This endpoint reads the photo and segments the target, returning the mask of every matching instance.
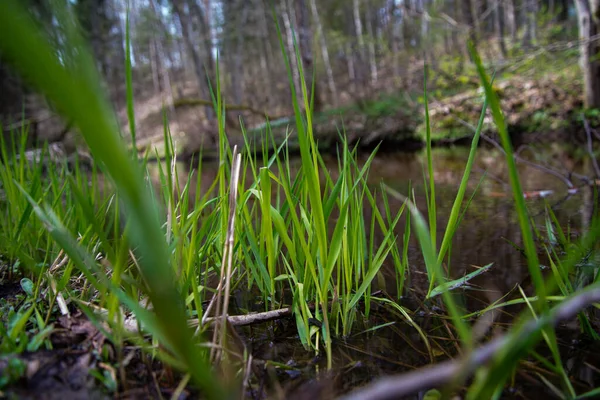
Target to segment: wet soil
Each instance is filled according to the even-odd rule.
[[[82,312],[71,308],[72,315],[58,317],[53,323],[54,329],[45,347],[35,352],[26,352],[0,356],[0,376],[14,376],[10,384],[4,388],[0,388],[0,398],[15,399],[41,399],[46,400],[87,399],[100,400],[116,398],[121,399],[155,399],[171,397],[182,377],[160,362],[153,360],[135,346],[125,347],[118,358],[117,350]],[[180,399],[197,398],[197,393],[190,389],[186,389],[180,395]],[[17,301],[18,297],[0,296],[0,301]],[[13,287],[19,283],[7,285]]]
[[[440,362],[457,355],[458,341],[447,323],[440,303],[420,304],[415,296],[409,292],[401,304],[414,311],[415,322],[422,328],[429,340],[433,351],[429,353],[415,330],[388,308],[374,304],[368,318],[360,317],[354,333],[347,337],[335,336],[333,344],[333,371],[326,372],[326,359],[300,346],[294,319],[289,317],[261,324],[236,329],[245,347],[255,360],[245,397],[253,399],[279,398],[292,399],[329,399],[371,382],[378,377],[410,371],[427,364]],[[33,399],[139,399],[171,397],[182,376],[134,347],[125,347],[120,358],[116,356],[116,350],[82,313],[74,311],[71,317],[59,317],[55,323],[56,328],[50,339],[53,348],[0,358],[0,375],[6,374],[10,363],[17,359],[24,365],[24,375],[1,393],[6,398]],[[600,364],[600,344],[581,334],[575,320],[557,329],[561,355],[571,382],[579,394],[600,385],[600,378],[596,366]],[[515,385],[507,388],[501,398],[522,399],[553,398],[553,392],[540,382],[540,375],[553,382],[560,378],[533,357],[523,361],[515,377]],[[506,313],[497,322],[489,333],[490,338],[508,328],[514,315]],[[202,397],[190,386],[180,394],[180,399]],[[119,381],[117,392],[111,392],[97,376],[101,376],[108,382]],[[365,328],[391,322],[395,323],[372,332],[364,332]],[[544,357],[550,356],[550,351],[541,344],[536,350]],[[423,393],[417,393],[406,399],[420,399]],[[470,292],[464,291],[459,294],[469,298]],[[473,304],[478,304],[481,300],[475,299]]]

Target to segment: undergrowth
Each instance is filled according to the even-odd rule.
[[[14,40],[0,40],[0,50],[27,79],[49,98],[62,113],[78,127],[96,162],[89,173],[61,162],[51,163],[47,147],[36,160],[26,155],[26,132],[14,132],[22,141],[12,149],[2,142],[0,229],[3,263],[9,279],[19,277],[27,297],[16,307],[4,308],[0,352],[7,354],[53,347],[49,338],[57,314],[78,308],[109,338],[119,358],[126,343],[132,343],[182,372],[210,398],[238,395],[249,354],[235,355],[226,337],[229,294],[236,289],[259,293],[264,312],[291,306],[301,344],[315,353],[324,354],[331,369],[333,339],[349,335],[357,318],[368,320],[373,302],[393,307],[413,326],[430,352],[428,339],[409,310],[396,300],[373,295],[372,284],[385,262],[394,265],[397,292],[401,296],[409,269],[407,251],[410,235],[417,236],[429,283],[425,301],[435,301],[440,297],[465,354],[476,349],[472,315],[464,315],[451,290],[486,270],[482,269],[453,282],[444,267],[459,223],[471,200],[464,197],[488,103],[504,147],[526,258],[536,295],[522,298],[529,307],[522,315],[523,322],[549,313],[549,298],[558,287],[561,301],[596,283],[595,266],[574,282],[571,275],[584,257],[588,258],[599,233],[597,223],[577,245],[561,229],[551,212],[546,222],[550,243],[543,249],[552,260],[550,277],[542,276],[534,236],[497,96],[476,53],[472,53],[487,96],[465,169],[443,237],[437,238],[437,211],[426,87],[424,93],[427,146],[427,216],[421,215],[411,193],[400,194],[385,186],[368,186],[366,177],[376,152],[360,165],[355,150],[345,143],[342,131],[335,171],[326,169],[312,132],[311,89],[306,84],[300,61],[301,93],[295,94],[292,73],[289,78],[302,168],[291,169],[286,143],[273,144],[277,151],[271,155],[266,144],[272,141],[268,124],[264,131],[264,147],[257,149],[246,139],[243,156],[229,146],[225,128],[225,109],[218,71],[212,94],[219,125],[219,168],[209,190],[202,191],[202,175],[191,170],[182,182],[170,131],[165,123],[166,161],[158,165],[159,185],[153,189],[146,161],[125,146],[114,114],[102,94],[97,71],[67,6],[55,10],[65,33],[64,47],[49,41],[15,1],[6,1],[0,14],[0,37]],[[508,333],[514,338],[489,365],[482,366],[468,389],[467,398],[497,398],[520,361],[538,340],[544,340],[552,352],[546,363],[561,377],[560,389],[568,398],[576,395],[561,360],[554,330],[546,327],[526,343],[517,342],[521,322]],[[132,90],[127,95],[132,143],[135,139]],[[586,332],[595,335],[586,314],[579,317]],[[20,366],[15,364],[10,380],[0,381],[4,385],[19,377]],[[279,37],[288,68],[301,57],[287,58],[280,33]],[[390,196],[402,200],[398,210],[390,207]],[[400,234],[395,229],[402,218],[408,223]],[[213,341],[206,335],[212,327]],[[131,73],[126,82],[131,89]]]

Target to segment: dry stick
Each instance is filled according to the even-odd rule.
[[[222,293],[224,282],[223,270],[227,254],[227,239],[228,235],[226,235],[226,238],[223,251],[222,262],[222,266],[218,284],[216,290],[216,294],[212,298],[209,303],[204,313],[202,318],[202,322],[201,326],[205,325],[211,311],[214,305],[217,304],[217,309],[215,313],[218,316],[220,312],[220,297]],[[235,158],[237,150],[237,146],[234,146],[234,150],[233,154]],[[231,174],[233,175],[233,164]]]
[[[292,315],[292,309],[288,307],[285,308],[263,312],[240,315],[228,316],[227,319],[232,326],[246,326],[270,321],[287,317]],[[138,326],[137,319],[133,315],[126,318],[122,321],[123,328],[130,333],[140,333],[140,330]],[[93,309],[96,314],[102,317],[108,316],[108,310],[94,305],[90,303],[85,302],[83,303]],[[207,324],[213,324],[220,321],[220,317],[210,317],[203,321],[202,320],[202,325]],[[190,319],[188,322],[188,326],[193,328],[200,325],[200,319]]]
[[[235,218],[235,210],[237,202],[237,189],[239,182],[239,172],[241,164],[241,156],[237,151],[237,146],[234,146],[232,158],[233,160],[231,172],[231,177],[229,199],[229,220],[224,247],[221,268],[221,273],[217,293],[209,305],[210,306],[216,298],[216,306],[215,315],[218,319],[213,334],[213,343],[217,344],[219,330],[221,330],[221,336],[219,342],[220,346],[214,346],[211,350],[211,360],[216,361],[220,356],[220,350],[223,346],[225,337],[226,329],[223,319],[227,318],[231,276],[234,238]],[[223,282],[225,287],[225,292],[223,295]],[[208,315],[208,309],[206,315]]]
[[[532,145],[526,144],[522,144],[516,149],[515,153],[518,157],[526,151],[531,152],[534,156],[536,153],[536,149],[531,146]],[[570,177],[572,174],[565,166],[559,165],[555,171],[557,173],[564,177]],[[543,167],[550,169],[554,169],[554,166],[545,161],[544,165],[540,164]],[[569,189],[577,189],[573,186],[570,186]],[[519,159],[516,160],[519,161]]]
[[[167,230],[166,238],[167,244],[171,244],[172,235],[173,213],[174,212],[173,208],[174,198],[176,186],[176,179],[174,179],[176,171],[176,165],[177,157],[174,151],[170,166],[170,172],[172,180],[171,185],[171,194],[169,197],[167,207],[168,207],[167,211],[166,232]],[[180,275],[181,267],[180,267],[178,272],[178,276]],[[166,142],[165,146],[170,146],[170,144]]]
[[[197,319],[188,320],[188,324],[191,321],[196,321],[195,324],[190,326],[204,326],[209,322],[214,323],[214,317],[209,317],[210,312],[216,302],[216,296],[213,296],[210,301],[205,311],[204,311],[202,319],[200,325]],[[223,289],[224,281],[219,280],[216,290],[218,294]],[[232,276],[237,271],[237,267],[233,269]]]
[[[571,319],[583,309],[591,304],[600,302],[600,283],[596,283],[575,295],[536,320],[532,320],[523,325],[521,329],[490,341],[466,356],[456,360],[452,360],[419,369],[402,375],[383,378],[363,388],[356,390],[345,396],[341,397],[337,400],[354,400],[367,399],[374,400],[395,399],[413,394],[417,392],[441,386],[451,382],[457,378],[465,378],[472,374],[475,370],[506,349],[525,340],[530,336],[538,333],[543,329],[550,326],[556,326],[559,322]]]
[[[230,192],[229,201],[229,223],[226,240],[227,252],[227,256],[225,290],[223,301],[223,305],[222,320],[220,328],[221,330],[221,338],[220,343],[223,348],[226,334],[226,327],[225,320],[228,315],[229,300],[230,296],[233,256],[235,233],[235,226],[237,202],[237,196],[241,164],[241,154],[237,153],[237,146],[234,146],[233,155],[234,162],[232,167]]]
[[[240,315],[228,316],[228,320],[232,326],[246,326],[269,321],[283,318],[292,315],[292,309],[288,307],[280,309],[263,312]],[[209,323],[215,323],[220,317],[210,317],[201,322],[204,324]],[[199,323],[199,319],[192,319],[187,321],[190,327],[196,327]]]
[[[244,376],[242,386],[242,392],[240,393],[247,393],[247,388],[248,390],[249,384],[250,374],[252,370],[252,366],[253,360],[252,354],[249,354],[248,357],[247,362],[245,366]]]

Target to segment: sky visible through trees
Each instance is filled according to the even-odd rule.
[[[168,103],[185,96],[210,101],[210,85],[215,83],[215,64],[218,56],[223,96],[227,103],[268,111],[272,115],[288,114],[290,90],[277,32],[279,24],[285,51],[294,56],[294,45],[298,46],[303,69],[315,72],[315,109],[327,109],[375,97],[381,93],[418,91],[422,86],[422,66],[427,63],[434,73],[458,82],[465,79],[463,71],[472,64],[466,45],[472,41],[489,67],[499,70],[521,62],[529,56],[564,45],[579,48],[586,90],[585,99],[588,106],[600,106],[600,69],[594,56],[597,52],[594,4],[585,0],[307,0],[72,0],[69,3],[85,34],[115,104],[120,108],[124,103],[124,70],[126,18],[129,14],[136,96],[159,96]],[[62,30],[55,25],[48,2],[29,0],[31,12],[57,40]],[[3,96],[13,100],[21,89],[18,84]],[[4,87],[15,78],[3,72],[0,76]],[[205,106],[204,114],[209,121],[212,117],[211,106]],[[8,101],[1,114],[20,111],[7,109],[14,101]],[[297,81],[299,76],[297,65],[292,63],[292,73]]]

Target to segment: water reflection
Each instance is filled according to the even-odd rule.
[[[453,278],[457,278],[473,270],[472,266],[483,266],[493,262],[495,267],[472,282],[485,289],[496,291],[496,295],[483,293],[476,297],[497,297],[499,293],[504,294],[528,278],[526,260],[515,246],[521,246],[521,232],[514,208],[503,154],[496,150],[479,149],[465,200],[474,195],[454,237],[448,268]],[[545,203],[552,205],[558,219],[563,226],[569,225],[572,232],[577,232],[581,226],[580,211],[583,203],[581,195],[567,197],[567,188],[562,180],[531,166],[519,165],[519,173],[524,192],[550,190],[554,193],[546,198],[531,198],[526,201],[529,211],[538,226],[543,227]],[[468,156],[468,148],[434,149],[434,176],[436,183],[437,223],[438,248],[441,241]],[[426,163],[425,154],[411,155],[384,155],[377,158],[372,168],[370,178],[374,183],[380,180],[406,194],[410,180],[415,191],[416,201],[421,211],[426,212],[423,177]],[[413,270],[411,287],[421,287],[426,277],[418,274],[425,269],[414,236],[411,242],[413,247],[412,256]],[[547,149],[548,154],[545,158],[550,158],[558,165],[581,171],[581,166],[566,152],[556,154],[556,149]],[[481,302],[468,308],[483,308]],[[538,157],[544,158],[544,153],[538,153]],[[401,224],[399,230],[405,229]]]

